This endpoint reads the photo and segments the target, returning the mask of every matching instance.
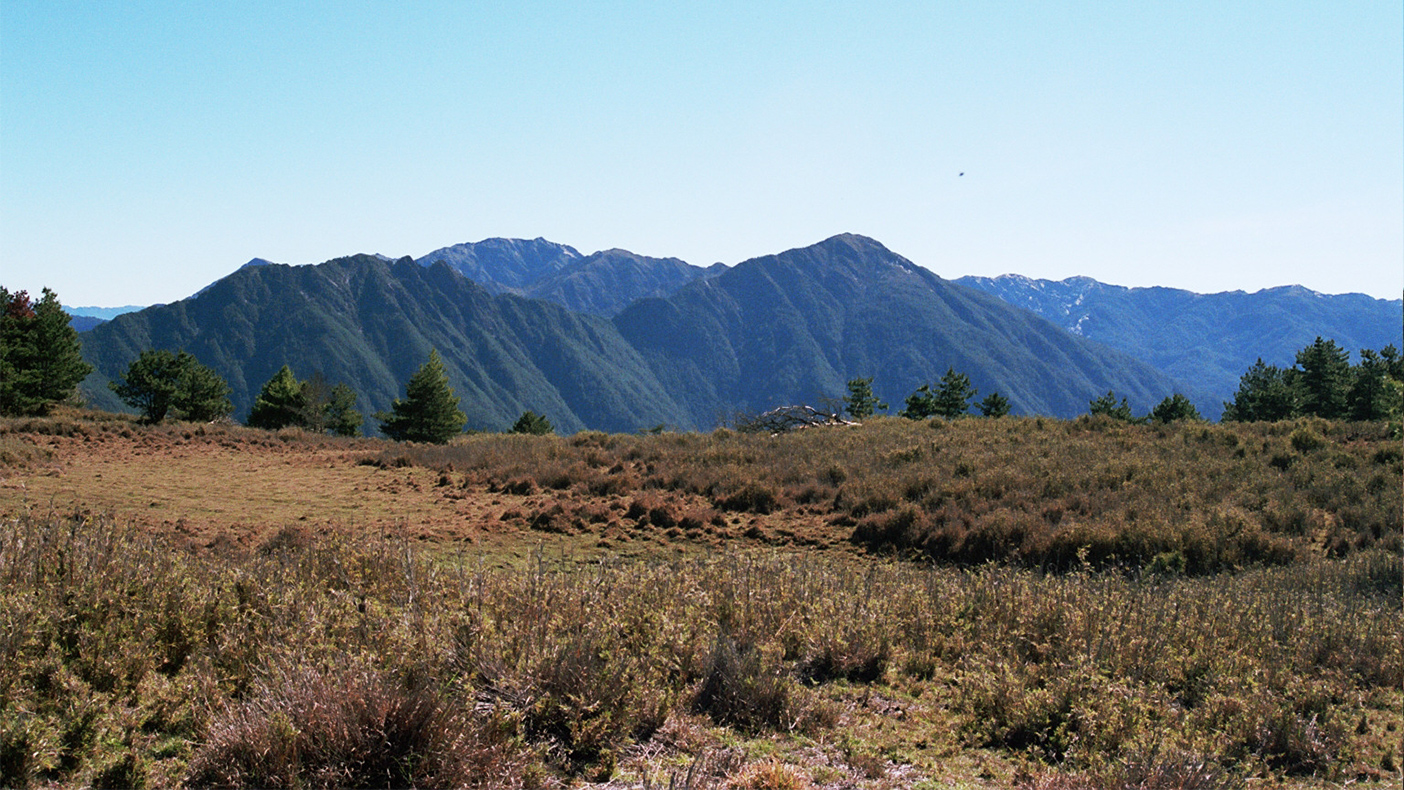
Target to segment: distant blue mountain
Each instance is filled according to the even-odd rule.
[[[99,307],[91,306],[75,307],[65,306],[63,310],[73,317],[88,317],[103,320],[110,320],[118,315],[142,310],[144,306],[129,306],[118,307]]]
[[[1205,294],[1161,287],[1133,288],[1105,284],[1085,276],[1053,281],[1008,274],[997,277],[962,277],[955,281],[994,295],[1012,305],[1024,308],[1076,334],[1103,343],[1148,363],[1191,389],[1187,394],[1207,417],[1220,415],[1223,401],[1231,400],[1243,373],[1260,357],[1272,365],[1292,366],[1296,352],[1322,336],[1357,354],[1361,348],[1404,347],[1404,301],[1378,299],[1362,294],[1325,295],[1297,285],[1270,288],[1251,293],[1240,291]]]
[[[639,298],[668,295],[689,282],[724,271],[726,266],[696,267],[676,258],[654,258],[615,248],[584,256],[572,247],[539,238],[531,241],[493,238],[475,243],[466,243],[440,249],[418,258],[416,262],[426,266],[442,261],[493,293],[510,293],[549,301],[576,312],[611,317]]]

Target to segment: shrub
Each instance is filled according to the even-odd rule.
[[[1307,427],[1303,426],[1293,431],[1290,437],[1290,442],[1293,449],[1300,453],[1306,454],[1322,447],[1326,441],[1319,434]]]
[[[544,416],[528,410],[522,413],[510,429],[510,433],[537,435],[546,435],[554,433],[554,427],[548,419]]]
[[[191,787],[341,788],[345,787],[491,787],[516,758],[507,744],[488,722],[476,721],[425,680],[400,681],[364,667],[346,668],[331,675],[305,666],[277,672],[252,700],[228,708],[211,724],[209,741],[195,754],[185,781]]]
[[[694,710],[708,715],[718,724],[732,726],[748,732],[785,727],[789,720],[792,706],[789,681],[775,666],[767,663],[756,644],[749,642],[738,642],[722,631],[717,636],[703,681],[693,701]]]
[[[756,483],[749,483],[740,489],[720,498],[716,503],[717,506],[729,511],[750,512],[761,514],[768,514],[777,508],[779,504],[777,496],[768,488]]]

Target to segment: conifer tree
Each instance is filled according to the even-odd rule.
[[[997,392],[992,392],[978,404],[978,406],[983,416],[991,418],[997,418],[1005,416],[1009,414],[1011,410],[1011,406],[1008,400]]]
[[[362,414],[355,408],[356,392],[345,384],[339,384],[332,388],[324,406],[320,411],[324,421],[323,429],[339,436],[354,436],[359,433],[363,422]]]
[[[1089,406],[1089,415],[1106,415],[1114,419],[1127,422],[1136,422],[1126,398],[1122,398],[1119,405],[1115,398],[1114,392],[1109,390],[1106,394],[1090,401]]]
[[[274,430],[288,426],[296,426],[315,433],[331,433],[343,436],[357,435],[363,422],[362,414],[354,408],[357,396],[354,390],[342,383],[331,387],[320,370],[304,381],[299,381],[289,366],[284,365],[260,390],[246,422],[251,427]]]
[[[1179,393],[1174,393],[1173,395],[1164,399],[1152,410],[1151,417],[1155,422],[1168,423],[1182,420],[1199,421],[1203,419],[1192,402],[1185,396]]]
[[[554,433],[554,427],[544,415],[539,415],[529,410],[522,414],[510,429],[511,433],[538,435],[546,435]]]
[[[46,414],[53,405],[72,398],[76,387],[93,369],[82,359],[77,332],[70,325],[70,318],[62,308],[55,293],[44,287],[40,301],[34,303],[25,291],[12,293],[0,286],[0,415]]]
[[[443,444],[462,431],[467,418],[459,408],[458,400],[449,384],[442,361],[436,351],[431,351],[430,357],[411,378],[406,386],[406,399],[393,401],[391,413],[376,415],[381,422],[380,431],[393,440]]]
[[[283,365],[278,372],[261,387],[245,423],[251,427],[274,430],[291,425],[304,425],[307,421],[307,399],[304,392],[304,383],[297,379],[288,365]]]
[[[1379,421],[1399,418],[1401,408],[1399,383],[1404,380],[1404,363],[1394,345],[1389,345],[1377,352],[1368,348],[1360,351],[1360,363],[1354,368],[1352,385],[1347,398],[1350,419],[1360,421]]]
[[[1257,421],[1273,421],[1291,418],[1299,414],[1300,393],[1296,380],[1296,371],[1269,365],[1260,357],[1242,376],[1233,400],[1226,403],[1222,419],[1226,421],[1250,422]]]
[[[928,384],[924,384],[904,400],[905,407],[898,415],[913,420],[921,420],[935,415],[935,395]]]
[[[191,421],[211,421],[227,416],[233,409],[228,397],[230,390],[228,384],[212,369],[199,363],[193,356],[184,351],[176,353],[166,350],[147,350],[131,363],[123,377],[108,385],[128,405],[141,411],[146,422],[159,423],[171,412]]]
[[[1296,362],[1300,370],[1298,377],[1301,394],[1301,408],[1304,413],[1328,419],[1338,419],[1347,416],[1347,401],[1352,378],[1348,352],[1331,340],[1324,340],[1318,336],[1314,342],[1297,353]]]
[[[969,378],[966,374],[956,372],[952,366],[938,383],[934,401],[935,414],[951,420],[967,413],[969,408],[969,401],[977,395],[977,390],[972,386]]]
[[[843,399],[847,413],[852,417],[859,420],[872,416],[876,410],[888,410],[888,404],[877,398],[872,389],[872,377],[851,379],[847,383],[848,395]]]

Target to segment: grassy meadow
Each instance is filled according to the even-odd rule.
[[[773,437],[739,434],[467,436],[444,448],[270,433],[231,426],[144,427],[72,415],[0,422],[0,628],[0,786],[877,788],[884,787],[1159,788],[1397,786],[1404,763],[1404,647],[1400,444],[1385,425],[1301,421],[1279,424],[1134,426],[1100,419],[894,420]],[[133,481],[77,474],[94,454],[115,454],[116,464],[198,464],[202,450],[262,463],[270,488],[242,481],[239,496],[264,502],[280,476],[319,475],[297,510],[279,507],[254,544],[188,540],[120,503]],[[360,497],[368,512],[415,498],[415,515],[481,501],[472,538],[355,528],[344,501]],[[160,499],[151,482],[131,500]]]

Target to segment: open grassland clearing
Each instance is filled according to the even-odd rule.
[[[445,449],[196,425],[150,428],[65,417],[0,425],[4,520],[0,536],[0,784],[336,786],[639,786],[691,779],[693,787],[1216,787],[1399,782],[1404,650],[1399,552],[1400,453],[1383,426],[1312,422],[1257,426],[1123,426],[1100,421],[876,421],[861,427],[770,438],[735,434],[542,437],[469,436]]]

